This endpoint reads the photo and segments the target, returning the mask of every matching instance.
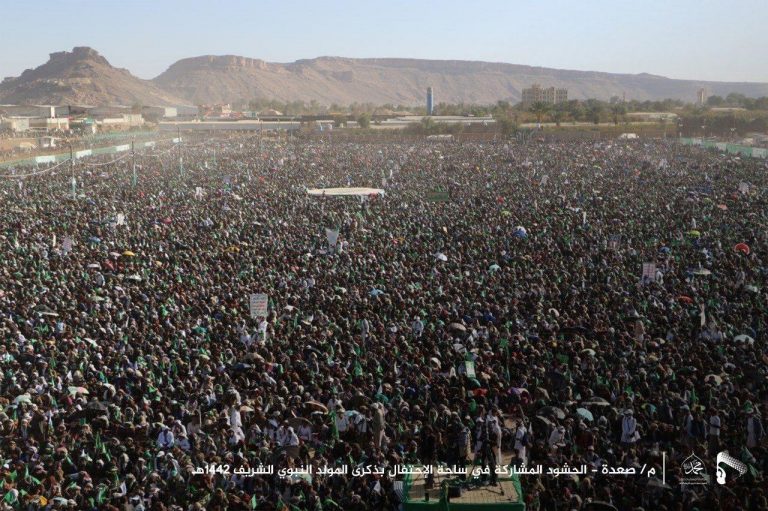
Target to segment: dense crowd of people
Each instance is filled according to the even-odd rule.
[[[657,476],[520,476],[525,504],[529,510],[579,510],[598,501],[619,510],[768,510],[765,477],[768,461],[762,418],[768,410],[767,302],[768,252],[768,164],[659,141],[338,144],[328,141],[263,141],[254,136],[200,140],[136,155],[136,180],[131,155],[84,158],[73,167],[3,170],[0,251],[0,509],[211,510],[396,510],[401,504],[399,485],[389,474],[242,477],[235,468],[423,464],[457,466],[484,464],[654,468]],[[310,196],[307,187],[381,187],[385,194],[356,197]],[[726,451],[749,467],[745,474],[728,472],[726,485],[715,482],[716,456]],[[710,477],[706,484],[684,484],[686,459],[699,458]],[[249,301],[254,292],[268,295],[268,316],[252,318]],[[198,471],[210,465],[229,467],[230,473]],[[329,244],[328,229],[339,233]]]

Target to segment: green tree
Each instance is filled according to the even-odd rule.
[[[362,128],[368,128],[370,125],[371,115],[367,112],[365,112],[358,116],[357,121],[358,125]]]
[[[711,107],[718,107],[723,105],[724,101],[723,97],[716,95],[714,95],[707,98],[707,105]]]
[[[551,110],[551,105],[545,102],[534,102],[530,108],[530,112],[536,115],[537,122],[541,124],[543,116],[547,114]]]
[[[728,106],[739,107],[744,105],[746,99],[745,95],[737,93],[731,93],[726,96],[725,100]]]
[[[586,103],[586,116],[588,120],[597,125],[600,121],[604,108],[603,103],[597,100],[593,99],[589,99]]]
[[[503,136],[507,137],[513,134],[517,131],[517,124],[507,115],[502,115],[496,118],[497,125],[499,126],[500,131]]]
[[[562,121],[566,118],[567,112],[566,105],[561,103],[556,105],[551,109],[550,116],[552,120],[556,123],[556,126],[560,127]]]
[[[619,119],[624,117],[627,112],[625,105],[620,103],[611,105],[611,111],[613,118],[614,125],[618,125]]]
[[[436,126],[436,124],[432,117],[426,116],[421,118],[421,127],[425,133],[429,133],[435,130]]]

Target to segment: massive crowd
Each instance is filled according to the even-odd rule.
[[[183,143],[182,149],[163,147],[138,155],[135,184],[131,157],[98,157],[55,168],[3,170],[0,248],[0,509],[209,510],[395,510],[400,504],[398,485],[390,475],[283,477],[194,472],[211,464],[234,468],[363,465],[495,463],[654,468],[657,477],[521,476],[525,505],[531,510],[580,510],[595,500],[620,510],[768,510],[765,480],[768,458],[762,420],[768,409],[766,333],[768,257],[768,164],[658,141],[444,143],[380,144],[261,140],[244,136]],[[310,197],[307,187],[372,186],[386,190],[382,197]],[[717,453],[726,451],[748,465],[746,474],[729,473],[725,485],[715,483]],[[711,480],[706,484],[681,484],[687,457],[699,457]],[[252,292],[269,295],[269,316],[252,319],[248,302]],[[335,246],[329,246],[326,229],[339,231]]]

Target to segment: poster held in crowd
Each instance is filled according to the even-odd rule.
[[[656,263],[652,262],[646,262],[642,264],[642,272],[641,283],[649,283],[655,281],[656,271]]]
[[[330,250],[335,250],[338,241],[339,231],[327,228],[325,230],[328,246]]]
[[[750,190],[750,186],[749,183],[743,181],[739,183],[738,187],[738,191],[742,194],[748,194]]]
[[[266,318],[268,314],[268,294],[259,293],[257,294],[255,293],[250,295],[250,312],[251,318],[256,319],[260,317]]]
[[[63,240],[62,245],[62,250],[63,250],[65,254],[71,252],[73,247],[73,240],[70,236],[66,236]]]

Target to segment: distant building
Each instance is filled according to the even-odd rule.
[[[564,103],[568,101],[567,97],[568,93],[567,89],[563,88],[556,89],[555,87],[543,88],[538,84],[534,84],[529,88],[522,90],[522,102],[524,107],[529,107],[534,103],[541,102],[551,104],[555,104]]]
[[[144,120],[141,114],[123,114],[118,117],[105,117],[95,121],[100,131],[104,132],[111,131],[127,131],[133,128],[137,128],[143,126]]]
[[[38,148],[53,148],[57,147],[57,138],[50,136],[46,136],[38,138]]]
[[[707,100],[707,96],[706,91],[704,88],[700,88],[697,93],[697,102],[700,106],[705,104]]]
[[[178,114],[177,108],[173,107],[157,106],[142,106],[141,112],[144,118],[155,119],[176,118]]]
[[[0,109],[12,116],[34,117],[41,118],[48,118],[67,117],[69,114],[69,106],[41,105],[0,105]]]
[[[69,131],[69,118],[29,118],[29,126],[30,130],[45,131],[45,132],[54,131]]]
[[[29,118],[25,117],[5,117],[0,120],[0,130],[7,131],[15,133],[27,132],[30,128]]]
[[[432,86],[427,88],[426,107],[426,112],[428,116],[432,116],[434,112],[434,101],[433,90]]]
[[[216,104],[212,105],[198,105],[198,116],[204,118],[216,118],[223,119],[231,117],[233,113],[233,111],[230,104]]]

